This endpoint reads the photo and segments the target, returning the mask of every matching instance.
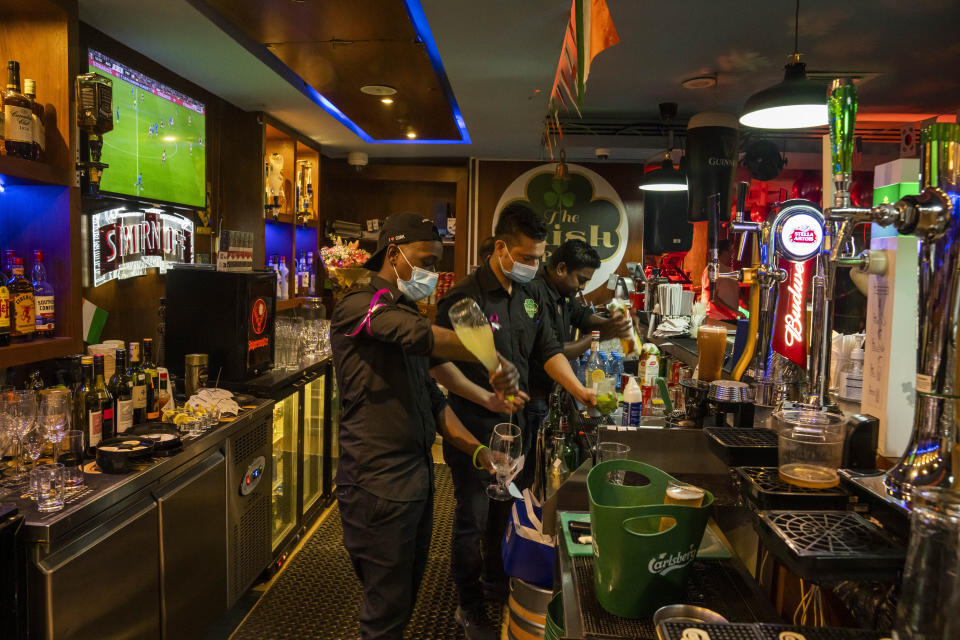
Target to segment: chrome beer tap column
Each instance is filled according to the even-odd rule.
[[[918,336],[919,340],[916,383],[916,406],[912,433],[906,450],[895,466],[886,473],[884,480],[888,493],[894,498],[910,501],[912,488],[927,486],[956,486],[955,474],[960,470],[953,468],[952,460],[958,445],[958,387],[960,381],[957,328],[960,321],[960,173],[960,124],[937,123],[924,128],[921,133],[921,185],[924,189],[919,196],[907,196],[897,203],[898,218],[893,222],[902,233],[911,233],[919,238]]]

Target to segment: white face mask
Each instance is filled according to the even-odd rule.
[[[512,259],[513,265],[512,269],[508,271],[504,268],[499,256],[498,257],[501,268],[507,277],[516,282],[523,284],[532,281],[535,277],[539,267],[524,264]]]
[[[394,265],[395,274],[397,275],[397,285],[402,294],[414,301],[419,301],[429,296],[435,289],[438,279],[438,274],[419,267],[412,266],[406,258],[402,251],[398,248],[403,258],[412,269],[412,274],[410,280],[403,280],[399,275]]]

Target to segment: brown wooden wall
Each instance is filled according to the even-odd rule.
[[[86,47],[93,47],[163,83],[204,102],[206,106],[207,178],[209,192],[208,209],[211,214],[211,225],[216,229],[218,219],[222,216],[224,228],[255,233],[255,264],[263,264],[262,164],[263,160],[262,129],[257,114],[244,111],[176,75],[147,58],[86,25],[81,25],[80,73],[86,71]],[[145,337],[157,338],[159,299],[165,295],[165,278],[154,271],[144,276],[83,289],[83,297],[107,310],[109,315],[102,339],[140,340]],[[83,201],[84,213],[109,208],[111,200]],[[197,252],[209,252],[211,238],[195,235]],[[81,248],[83,259],[89,261],[89,245]]]

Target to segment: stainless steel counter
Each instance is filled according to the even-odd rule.
[[[240,415],[231,421],[225,422],[197,437],[184,438],[183,450],[174,456],[166,458],[155,458],[153,463],[125,474],[84,473],[85,486],[77,495],[70,497],[64,509],[58,512],[47,514],[38,512],[32,499],[22,497],[11,500],[26,519],[26,538],[29,542],[40,543],[53,548],[70,538],[73,531],[88,525],[96,517],[110,518],[113,508],[119,506],[130,497],[148,487],[159,484],[166,475],[174,472],[186,462],[207,451],[220,447],[229,436],[270,411],[273,403],[269,400],[257,399],[250,405],[257,408],[242,410]]]

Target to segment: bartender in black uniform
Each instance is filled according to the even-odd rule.
[[[563,345],[564,356],[569,360],[577,358],[590,347],[591,331],[598,330],[602,340],[629,336],[632,328],[631,318],[622,316],[606,317],[597,314],[576,300],[575,296],[592,278],[601,261],[597,251],[581,239],[572,239],[564,242],[552,253],[531,284],[536,289],[551,320],[557,342]],[[540,365],[530,367],[530,398],[524,409],[526,423],[532,427],[524,432],[525,437],[534,438],[537,429],[548,413],[548,397],[554,383]],[[532,483],[536,461],[534,455],[528,455],[518,486],[523,488]],[[581,337],[574,339],[576,330],[581,330]],[[524,446],[532,450],[532,440]]]
[[[474,299],[491,323],[497,350],[516,365],[520,376],[519,387],[522,392],[528,391],[528,371],[535,356],[549,375],[584,404],[595,404],[595,395],[578,381],[556,337],[548,314],[530,285],[545,249],[546,229],[540,217],[522,203],[512,203],[502,211],[496,227],[494,253],[478,270],[454,286],[438,303],[437,324],[450,327],[449,310],[458,301],[467,297]],[[495,599],[505,599],[506,582],[500,556],[500,543],[510,502],[492,503],[484,490],[491,478],[475,470],[469,455],[444,443],[444,457],[452,472],[456,501],[451,567],[460,602],[456,617],[468,640],[499,638],[484,610],[484,595]],[[461,396],[448,381],[457,370],[477,385],[484,384],[488,375],[482,364],[446,364],[433,368],[433,375],[451,391],[449,402],[455,413],[480,442],[488,442],[495,425],[505,421],[504,417]],[[522,412],[513,417],[521,428],[527,431]]]
[[[359,620],[362,639],[400,639],[411,614],[425,568],[432,529],[433,467],[431,448],[439,431],[446,446],[463,457],[480,475],[493,471],[489,451],[468,431],[447,405],[443,395],[429,374],[431,358],[475,360],[451,331],[433,325],[417,312],[414,302],[429,296],[436,284],[435,266],[442,254],[440,236],[432,223],[414,214],[397,214],[387,219],[379,235],[378,250],[364,266],[374,272],[368,285],[355,286],[335,307],[331,323],[331,346],[343,402],[339,438],[341,453],[335,483],[343,530],[343,541],[364,591]],[[516,392],[519,375],[515,367],[501,357],[502,371],[481,382],[500,390],[499,398]],[[491,409],[509,410],[510,405],[489,400],[496,393],[476,387],[473,395]]]

